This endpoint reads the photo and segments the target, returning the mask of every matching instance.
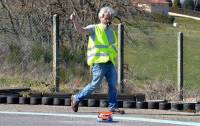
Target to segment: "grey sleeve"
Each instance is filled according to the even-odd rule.
[[[86,29],[90,34],[91,35],[95,34],[94,33],[95,25],[93,24],[94,25],[89,25],[83,28]]]

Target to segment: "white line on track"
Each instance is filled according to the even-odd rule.
[[[133,121],[150,122],[154,123],[167,124],[183,125],[186,126],[200,126],[200,123],[196,122],[189,122],[181,121],[167,120],[155,119],[145,118],[130,116],[122,116],[116,115],[112,118],[118,120]],[[81,115],[80,113],[74,114],[70,114],[54,113],[45,113],[29,112],[14,112],[0,111],[0,114],[5,114],[22,115],[26,115],[43,116],[50,116],[65,117],[69,117],[73,118],[71,117],[78,118],[97,118],[97,115],[91,115],[87,114]]]

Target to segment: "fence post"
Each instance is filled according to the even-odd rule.
[[[124,59],[124,27],[121,23],[119,24],[118,25],[118,84],[120,87],[120,93],[124,93],[124,80],[123,82],[124,78],[124,73],[123,69]]]
[[[178,41],[177,45],[178,45],[177,49],[178,47],[177,52],[178,50],[177,55],[178,53],[177,57],[178,55],[177,60],[177,86],[179,94],[179,100],[183,101],[183,82],[184,78],[183,69],[183,34],[184,33],[180,32],[178,34]]]
[[[59,35],[59,17],[56,13],[54,16],[53,14],[53,81],[55,82],[53,82],[55,86],[55,91],[58,92],[59,92],[59,80],[60,82],[59,71],[60,71],[59,68],[59,60],[60,56],[59,49],[60,51]]]

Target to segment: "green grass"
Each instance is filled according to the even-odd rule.
[[[199,83],[200,79],[199,75],[200,73],[200,69],[198,69],[200,65],[200,49],[199,51],[200,43],[200,21],[182,18],[175,18],[175,22],[178,22],[178,27],[174,27],[170,24],[164,24],[144,21],[140,21],[141,27],[145,27],[145,30],[140,30],[140,27],[126,26],[129,35],[129,39],[125,38],[125,63],[129,65],[130,70],[133,72],[129,74],[129,79],[131,79],[134,84],[146,84],[150,81],[157,80],[167,81],[171,81],[171,83],[176,84],[177,76],[177,36],[178,32],[183,32],[184,36],[184,83],[185,89],[200,89]],[[132,24],[136,24],[137,21],[133,22]]]

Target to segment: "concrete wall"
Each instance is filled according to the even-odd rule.
[[[146,12],[153,13],[157,13],[165,15],[168,15],[169,9],[169,5],[167,4],[138,4],[138,8],[139,7],[146,11]]]
[[[151,7],[151,12],[154,13],[159,13],[164,15],[168,15],[169,9],[169,8],[168,4],[153,4]]]

